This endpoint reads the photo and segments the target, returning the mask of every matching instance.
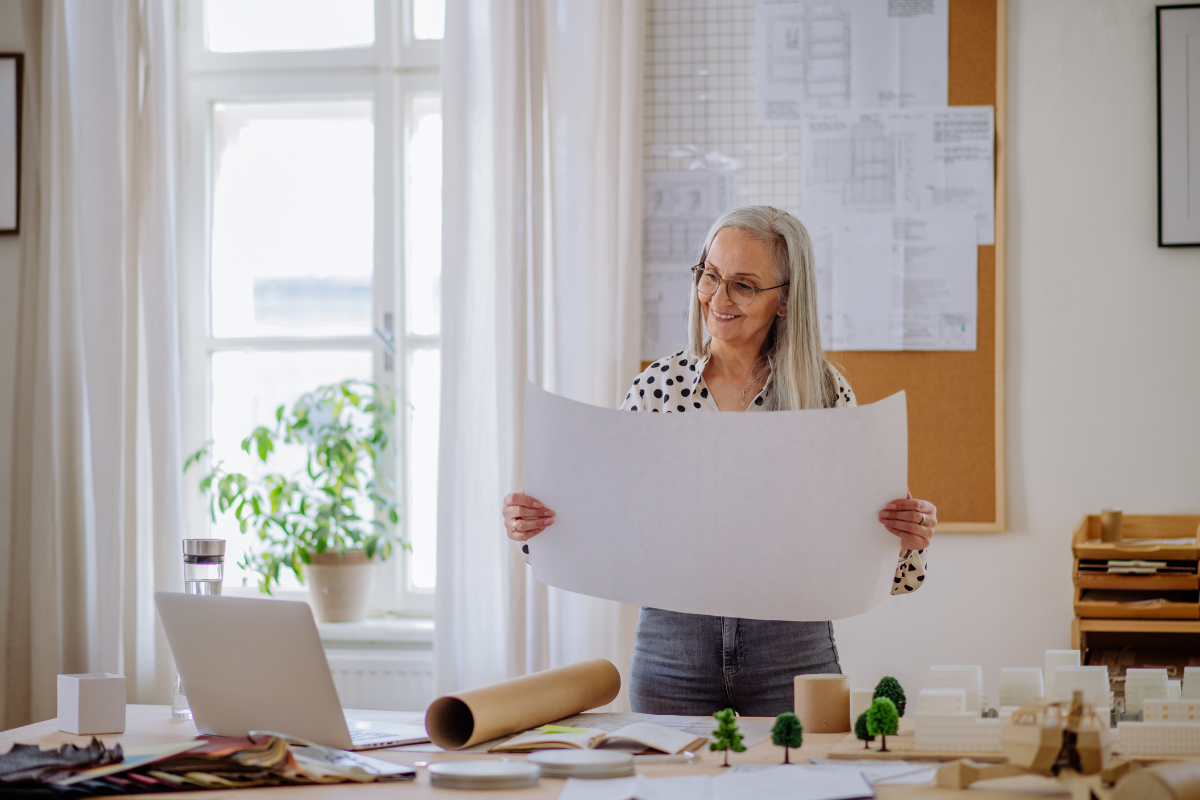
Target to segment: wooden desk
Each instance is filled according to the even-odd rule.
[[[538,786],[522,790],[486,791],[451,790],[431,787],[427,771],[420,770],[416,782],[321,786],[301,786],[221,791],[204,791],[142,796],[186,800],[353,800],[425,800],[429,798],[467,797],[482,800],[493,798],[508,800],[552,800],[559,796],[563,780],[543,778]],[[979,784],[968,793],[938,789],[932,786],[877,786],[876,793],[882,799],[970,797],[974,800],[1025,800],[1046,795],[1059,787],[1051,781],[1035,778],[1016,778]],[[189,739],[198,734],[193,723],[171,719],[169,706],[129,705],[127,711],[126,734],[99,737],[108,744],[119,742],[128,747]],[[0,752],[8,750],[13,742],[38,743],[44,748],[65,743],[85,744],[91,739],[59,732],[54,719],[0,733]],[[640,772],[652,777],[704,773],[715,775],[721,772],[722,754],[705,750],[700,764],[667,764],[639,768]],[[486,757],[479,754],[429,753],[376,750],[369,753],[374,757],[410,765],[420,761],[439,761]],[[782,762],[782,751],[767,739],[741,753],[730,753],[730,764],[774,764]],[[807,757],[823,757],[829,749],[844,738],[844,734],[805,734],[805,747],[792,751],[793,762]]]

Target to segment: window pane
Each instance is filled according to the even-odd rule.
[[[442,122],[439,97],[414,97],[411,102],[411,121],[407,163],[408,185],[406,208],[406,237],[407,247],[406,270],[407,324],[410,332],[418,335],[437,334],[440,329],[442,142]]]
[[[373,129],[371,100],[261,103],[217,103],[213,108],[214,173],[212,251],[212,328],[215,336],[369,335],[371,328],[371,279],[373,268]]]
[[[413,34],[415,39],[422,40],[441,40],[444,36],[445,0],[412,0],[413,16]]]
[[[374,0],[205,0],[205,15],[208,50],[212,52],[285,51],[305,51],[363,47],[372,45],[374,41]]]
[[[257,458],[252,458],[241,450],[240,443],[258,425],[275,428],[275,409],[282,404],[289,406],[301,395],[320,386],[349,379],[372,380],[372,357],[370,351],[317,351],[275,352],[258,351],[254,352],[217,352],[212,354],[212,464],[222,462],[225,471],[242,472],[253,477],[269,472],[290,476],[303,474],[305,466],[304,448],[298,445],[284,445],[272,454],[265,468]],[[251,534],[241,534],[231,515],[224,515],[212,527],[212,537],[227,539],[226,580],[230,586],[257,585],[256,574],[242,571],[237,565],[247,547],[258,540]],[[285,586],[300,587],[290,570],[283,573]],[[193,491],[199,474],[192,472],[188,477]]]
[[[436,581],[437,502],[440,378],[440,350],[424,349],[412,352],[409,365],[408,384],[409,445],[408,478],[409,513],[408,530],[412,546],[411,563],[411,581],[416,588],[434,588]]]

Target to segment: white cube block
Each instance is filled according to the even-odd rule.
[[[58,730],[79,735],[124,733],[126,721],[126,680],[124,676],[106,673],[87,673],[83,674],[58,674],[57,695]]]
[[[1181,699],[1200,699],[1200,666],[1189,666],[1184,668],[1184,676],[1182,680],[1182,690]]]
[[[1080,666],[1080,650],[1046,650],[1044,657],[1045,698],[1053,699],[1056,695],[1054,684],[1057,666],[1070,666],[1075,667]]]
[[[1019,707],[1044,697],[1044,689],[1043,676],[1041,668],[1002,668],[1000,678],[1000,691],[999,702],[1001,707],[1010,706]]]
[[[937,689],[927,688],[920,691],[918,699],[918,712],[923,713],[943,714],[948,713],[962,713],[966,711],[966,692],[962,689]]]
[[[850,708],[851,726],[855,723],[860,715],[866,711],[871,705],[873,701],[874,690],[869,688],[867,689],[855,689],[850,691]]]

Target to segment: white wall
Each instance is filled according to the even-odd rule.
[[[18,310],[20,241],[18,236],[0,236],[0,542],[7,542],[11,516],[12,452],[17,325]],[[0,52],[24,52],[23,25],[20,12],[20,0],[0,0]]]
[[[1155,3],[1151,0],[1009,0],[1008,249],[1007,361],[1009,533],[982,535],[946,534],[937,536],[928,581],[914,596],[893,599],[871,613],[835,625],[843,667],[856,687],[893,673],[914,697],[930,664],[982,664],[992,702],[996,702],[1001,666],[1040,666],[1044,649],[1068,647],[1072,615],[1070,533],[1080,515],[1114,504],[1131,513],[1200,513],[1200,249],[1156,248],[1156,195]]]

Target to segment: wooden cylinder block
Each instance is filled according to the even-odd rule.
[[[850,691],[847,677],[840,674],[808,674],[794,677],[795,712],[802,722],[806,733],[842,733],[851,731],[850,712]]]

